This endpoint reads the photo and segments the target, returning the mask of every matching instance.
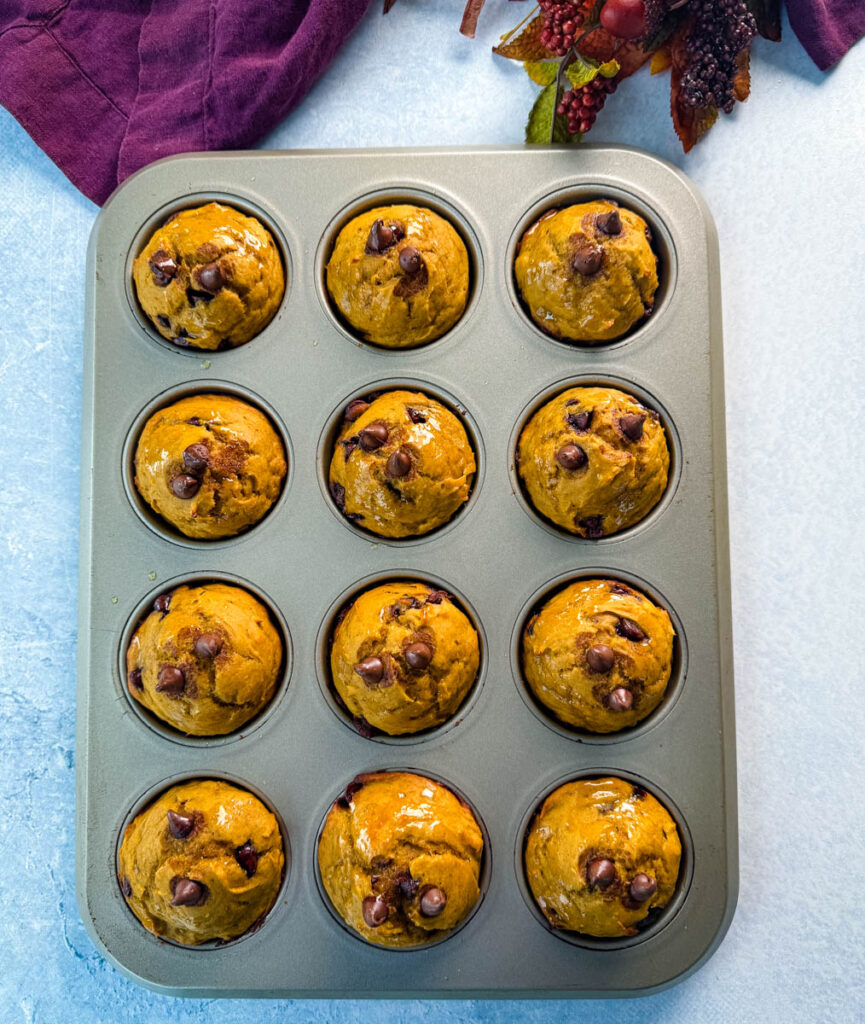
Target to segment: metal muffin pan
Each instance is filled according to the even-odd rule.
[[[737,888],[736,796],[720,294],[716,232],[702,198],[677,170],[650,155],[620,147],[211,153],[167,159],[138,173],[116,192],[97,219],[89,249],[83,429],[77,777],[77,891],[84,923],[99,948],[127,976],[162,993],[191,996],[570,997],[636,995],[668,986],[695,970],[715,950],[732,918]],[[486,832],[484,898],[466,924],[444,940],[406,956],[364,942],[336,921],[317,880],[316,841],[328,806],[357,773],[406,768],[447,781],[475,808]],[[259,929],[224,947],[186,948],[150,936],[127,909],[116,880],[116,854],[123,827],[144,801],[177,781],[199,777],[233,778],[261,795],[281,817],[289,860],[278,902]],[[684,856],[677,895],[655,923],[633,938],[610,941],[553,933],[533,906],[521,866],[525,830],[542,797],[566,779],[603,773],[632,778],[660,797],[681,824]],[[132,705],[121,670],[124,645],[147,600],[184,580],[226,579],[250,586],[270,607],[287,641],[284,677],[272,704],[236,734],[214,740],[180,736]],[[679,637],[671,689],[658,709],[639,726],[602,738],[554,724],[533,702],[519,674],[518,632],[533,604],[568,579],[605,574],[643,587],[670,610]],[[326,646],[332,618],[353,590],[381,581],[408,577],[450,588],[480,629],[482,652],[480,679],[451,723],[405,741],[358,735],[328,693]],[[672,447],[671,480],[659,506],[631,530],[596,541],[568,536],[541,519],[526,502],[513,469],[514,447],[521,425],[541,400],[578,381],[608,382],[639,395],[660,412]],[[229,390],[258,404],[272,417],[288,449],[289,471],[280,500],[262,522],[239,537],[217,542],[190,541],[154,520],[136,497],[130,474],[131,450],[147,411],[192,391]],[[401,384],[428,391],[462,414],[476,447],[478,470],[470,500],[449,524],[423,538],[388,541],[352,526],[336,510],[325,485],[330,443],[341,407],[354,396]],[[258,216],[278,239],[289,276],[285,299],[269,327],[240,349],[210,353],[172,348],[141,317],[130,283],[131,262],[157,224],[171,212],[213,197]],[[541,333],[521,307],[511,272],[515,247],[525,226],[551,206],[596,197],[611,197],[647,217],[662,263],[656,312],[621,341],[597,347],[566,345]],[[402,199],[433,207],[449,217],[467,241],[472,265],[472,293],[465,316],[443,339],[397,353],[358,341],[333,313],[324,289],[323,270],[334,234],[356,211]]]

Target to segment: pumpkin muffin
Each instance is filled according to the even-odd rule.
[[[561,528],[585,538],[597,538],[618,532],[641,521],[659,501],[667,485],[670,458],[665,432],[657,413],[641,405],[635,397],[614,388],[593,387],[573,387],[552,398],[533,415],[520,434],[516,455],[519,475],[536,510]]]
[[[126,655],[128,690],[135,700],[164,722],[187,735],[216,736],[233,732],[253,717],[273,698],[283,658],[282,641],[264,605],[247,591],[237,586],[214,583],[197,586],[182,585],[158,597],[132,637]]]
[[[534,322],[552,336],[569,341],[592,343],[612,341],[623,336],[636,324],[651,313],[658,284],[657,260],[650,243],[650,230],[643,217],[608,200],[598,200],[547,212],[525,232],[519,244],[515,265],[515,275],[520,294]]]
[[[343,424],[332,455],[329,477],[331,494],[344,516],[364,528],[383,537],[398,538],[423,535],[447,522],[469,498],[476,466],[475,457],[464,426],[457,416],[439,402],[421,393],[398,390],[351,402],[345,410]]]
[[[157,936],[187,945],[235,939],[259,923],[275,902],[282,880],[285,860],[281,833],[275,816],[251,793],[220,780],[198,780],[171,787],[138,815],[126,829],[118,855],[118,880],[128,906],[144,927]]]
[[[479,662],[478,636],[467,616],[452,602],[448,594],[422,583],[393,581],[364,592],[343,613],[333,633],[330,661],[333,686],[360,730],[375,729],[391,735],[406,735],[442,724],[458,710],[477,677]]]
[[[479,882],[484,835],[469,807],[447,787],[422,776],[405,772],[383,772],[359,775],[330,809],[319,840],[318,861],[321,880],[335,910],[347,925],[368,941],[387,947],[419,946],[441,937],[460,925],[480,899]]]
[[[522,638],[522,665],[527,685],[537,700],[563,723],[598,733],[611,733],[640,722],[660,703],[671,675],[674,633],[668,612],[652,603],[644,594],[617,581],[589,579],[572,583],[549,599],[528,621]]]
[[[674,895],[680,868],[681,845],[674,819],[649,792],[617,777],[577,780],[563,785],[547,797],[530,826],[525,851],[525,866],[528,883],[539,907],[553,928],[569,930],[593,937],[618,938],[634,935],[651,923]]]
[[[249,341],[268,324],[280,306],[286,284],[280,253],[271,235],[258,220],[220,203],[212,202],[204,206],[181,211],[156,230],[133,264],[133,278],[140,306],[161,335],[178,346],[209,350],[234,347]]]
[[[137,444],[135,458],[135,486],[148,505],[166,521],[188,537],[209,540],[237,535],[263,518],[278,498],[287,470],[285,448],[267,416],[252,405],[224,394],[204,394],[187,397],[156,411],[145,424]]]
[[[437,339],[457,323],[464,311],[469,291],[469,261],[464,241],[449,222],[429,209],[410,205],[394,205],[372,209],[353,218],[338,234],[326,271],[327,290],[341,315],[364,340],[389,348],[410,348]]]

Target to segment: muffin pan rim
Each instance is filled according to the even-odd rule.
[[[526,599],[514,624],[511,640],[510,657],[514,683],[526,706],[544,725],[560,735],[578,743],[600,747],[609,746],[637,738],[648,732],[663,721],[673,710],[686,684],[688,673],[688,642],[684,625],[674,606],[654,584],[627,570],[587,566],[583,566],[576,570],[566,570],[542,584]],[[632,726],[609,733],[595,733],[572,726],[560,720],[532,694],[522,668],[522,638],[525,626],[532,613],[572,583],[595,578],[618,580],[638,590],[669,615],[674,629],[673,656],[670,677],[661,700],[651,712]]]
[[[382,570],[350,584],[329,606],[322,618],[316,634],[315,647],[315,667],[316,679],[323,698],[333,713],[344,726],[353,732],[357,732],[346,709],[340,708],[329,666],[332,636],[336,626],[336,617],[343,608],[348,609],[349,602],[367,591],[384,584],[405,582],[433,584],[448,592],[457,608],[468,618],[478,636],[480,656],[477,674],[464,698],[454,713],[441,724],[414,733],[390,735],[375,729],[371,736],[362,738],[368,741],[396,747],[408,747],[433,741],[462,724],[472,711],[480,697],[487,676],[488,644],[484,628],[476,609],[461,592],[448,581],[430,572],[399,568]]]
[[[456,197],[446,193],[433,194],[422,186],[413,186],[406,181],[401,185],[383,186],[371,192],[360,194],[337,211],[323,229],[313,257],[316,293],[324,314],[347,341],[370,352],[385,356],[410,356],[459,337],[460,328],[469,324],[479,303],[484,283],[485,269],[483,244],[476,228]],[[335,307],[326,284],[326,270],[339,233],[353,219],[377,206],[412,205],[435,212],[452,226],[465,245],[469,267],[469,284],[465,307],[455,324],[439,337],[417,345],[391,348],[366,340],[346,321]]]
[[[165,351],[208,361],[246,347],[264,336],[278,333],[270,330],[283,316],[288,305],[295,272],[286,228],[276,211],[260,198],[216,190],[205,189],[169,200],[152,212],[133,235],[126,257],[126,294],[130,315],[140,331]],[[243,344],[223,349],[212,350],[174,344],[159,333],[141,307],[132,275],[133,262],[143,250],[156,230],[166,222],[167,218],[183,211],[199,208],[212,202],[231,207],[238,212],[258,220],[273,238],[283,268],[284,284],[283,293],[278,306],[268,323],[255,335]]]
[[[272,404],[247,386],[217,379],[205,382],[193,380],[180,381],[151,399],[133,418],[127,429],[121,456],[121,473],[125,495],[134,514],[147,528],[161,538],[181,547],[218,551],[241,542],[274,518],[285,503],[294,479],[295,456],[290,434],[284,421]],[[134,483],[137,446],[144,428],[151,416],[183,399],[205,394],[225,395],[252,406],[265,415],[282,443],[286,466],[286,472],[277,498],[261,518],[237,534],[217,539],[194,538],[184,535],[149,506]]]
[[[560,379],[534,395],[523,407],[512,429],[508,442],[508,470],[514,496],[523,510],[536,525],[568,542],[598,547],[633,538],[637,534],[650,529],[672,504],[679,489],[686,461],[680,435],[674,418],[669,411],[641,381],[617,376],[619,369],[615,366],[608,370],[590,371]],[[531,419],[543,406],[571,388],[592,386],[617,389],[633,397],[647,410],[657,412],[666,438],[670,462],[666,486],[658,502],[637,522],[621,530],[595,538],[586,538],[565,530],[545,517],[534,505],[526,490],[519,472],[516,454],[520,437]]]
[[[165,581],[142,597],[129,614],[118,643],[115,684],[135,716],[148,728],[167,741],[201,749],[218,748],[248,737],[266,724],[269,718],[276,714],[287,696],[294,668],[293,645],[289,626],[279,606],[261,587],[244,577],[222,571],[202,570],[185,573]],[[183,585],[194,586],[210,583],[223,583],[237,587],[247,592],[264,605],[280,638],[282,654],[275,690],[271,698],[257,713],[236,729],[226,734],[212,735],[186,734],[160,719],[131,696],[127,683],[126,652],[136,630],[143,621],[156,598]]]
[[[311,861],[317,893],[324,910],[337,926],[352,938],[377,952],[386,953],[421,953],[437,947],[460,934],[480,912],[489,888],[492,872],[492,847],[488,829],[474,802],[444,776],[437,772],[401,766],[385,766],[359,772],[345,782],[333,798],[326,802],[313,838]],[[428,942],[410,946],[394,947],[373,943],[350,926],[339,914],[326,891],[319,866],[318,851],[321,836],[330,812],[348,785],[361,775],[386,774],[390,773],[409,774],[429,779],[447,789],[469,808],[482,834],[483,840],[478,887],[480,891],[478,900],[463,920],[456,926]]]

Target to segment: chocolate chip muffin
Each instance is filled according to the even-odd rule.
[[[205,206],[181,211],[156,230],[133,264],[133,278],[140,306],[160,334],[178,346],[209,350],[234,347],[249,341],[269,323],[279,307],[286,286],[281,256],[271,235],[258,220],[214,201]]]
[[[348,925],[369,942],[390,947],[418,946],[441,937],[461,924],[480,899],[479,883],[483,843],[482,831],[468,806],[448,788],[420,775],[403,772],[382,772],[358,776],[330,809],[319,840],[318,861],[321,880],[335,910]]]
[[[522,663],[525,679],[535,698],[563,723],[598,733],[610,733],[638,723],[657,707],[666,690],[671,673],[674,633],[668,612],[652,603],[644,594],[616,580],[588,579],[574,582],[550,598],[527,622],[522,639]]]
[[[393,538],[423,535],[447,522],[468,499],[476,467],[475,457],[464,426],[456,415],[426,394],[399,390],[350,402],[345,411],[343,425],[333,452],[329,475],[331,495],[347,519],[378,535]]]
[[[252,405],[223,394],[203,394],[184,398],[155,412],[143,428],[137,444],[135,458],[135,486],[148,505],[167,522],[188,537],[209,540],[237,535],[263,518],[278,498],[287,470],[285,448],[267,416]]]
[[[370,210],[353,218],[339,233],[326,269],[327,290],[340,313],[363,339],[388,348],[409,348],[437,339],[454,326],[465,310],[469,287],[469,264],[465,243],[451,224],[433,211],[412,205],[393,205]]]
[[[563,785],[547,797],[530,826],[525,851],[525,866],[528,883],[541,911],[553,927],[600,938],[620,938],[633,935],[653,922],[674,895],[680,868],[681,846],[675,822],[667,810],[648,792],[618,777],[578,780]]]
[[[457,711],[476,679],[479,663],[478,636],[470,621],[445,592],[422,583],[394,582],[375,587],[359,595],[348,609],[344,610],[333,635],[330,659],[332,682],[343,704],[354,717],[358,731],[379,730],[390,735],[410,734],[442,724]]]
[[[657,259],[652,249],[650,229],[641,216],[606,199],[547,212],[525,232],[519,244],[515,265],[515,275],[520,294],[532,319],[547,333],[564,340],[590,343],[607,342],[621,337],[642,319],[651,313],[658,284]]]
[[[251,793],[220,780],[198,780],[171,787],[139,814],[126,829],[118,855],[118,880],[128,906],[144,927],[156,935],[186,945],[234,939],[258,924],[274,904],[282,881],[284,866],[283,840],[275,816]]]
[[[540,407],[521,432],[516,453],[519,475],[535,508],[551,522],[580,537],[597,538],[616,533],[639,522],[658,503],[667,485],[670,458],[665,432],[657,414],[623,391],[603,387],[571,387]]]
[[[237,586],[214,583],[197,586],[180,586],[157,597],[152,609],[137,627],[126,653],[128,690],[135,700],[164,722],[187,735],[216,736],[233,732],[253,717],[273,698],[283,657],[282,641],[264,605],[247,591]]]

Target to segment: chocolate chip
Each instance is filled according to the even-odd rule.
[[[613,593],[623,595],[628,595],[633,592],[629,588],[622,584],[615,583],[610,585],[610,592]]]
[[[647,636],[634,620],[625,617],[621,617],[616,628],[618,634],[634,642],[641,642],[646,640]]]
[[[381,447],[387,442],[388,436],[388,428],[384,423],[378,422],[374,422],[360,431],[358,436],[360,445],[365,451],[370,452],[374,451]]]
[[[149,265],[155,284],[160,287],[165,287],[173,280],[177,273],[178,267],[175,261],[167,251],[159,249],[149,258]]]
[[[385,468],[386,475],[391,478],[400,478],[406,476],[410,471],[412,467],[412,460],[408,453],[401,449],[394,452],[388,459]]]
[[[586,660],[591,671],[595,673],[608,673],[612,668],[615,662],[615,655],[613,650],[609,646],[602,644],[597,644],[586,650]]]
[[[401,894],[404,899],[412,899],[416,894],[419,887],[419,882],[411,877],[410,871],[405,870],[397,873],[394,880]]]
[[[365,248],[365,252],[369,255],[377,255],[385,252],[405,236],[401,226],[393,223],[385,224],[383,220],[377,219],[371,226]]]
[[[361,678],[367,686],[376,686],[381,680],[384,673],[384,664],[381,658],[375,656],[371,656],[364,659],[354,666],[354,670]]]
[[[368,927],[373,928],[379,927],[387,920],[389,913],[389,908],[386,902],[378,896],[371,895],[364,898],[362,905],[362,915],[364,920]]]
[[[438,916],[444,910],[447,900],[446,893],[438,887],[434,886],[427,886],[422,892],[420,898],[420,912],[422,916],[428,918]]]
[[[211,659],[216,658],[222,649],[223,643],[222,637],[218,633],[212,632],[202,634],[196,639],[193,646],[195,652],[197,656],[203,659]]]
[[[398,260],[401,268],[405,273],[410,275],[418,273],[423,265],[423,261],[420,253],[415,247],[407,246],[400,251]]]
[[[426,423],[426,417],[419,411],[410,407],[406,407],[408,416],[413,424]]]
[[[154,610],[164,614],[168,612],[171,599],[171,594],[163,594],[155,599],[153,606]]]
[[[581,433],[585,432],[588,428],[592,417],[592,411],[582,411],[580,412],[567,414],[566,419],[568,423],[576,432]]]
[[[430,663],[433,656],[432,648],[426,643],[422,642],[415,642],[406,647],[404,653],[405,659],[410,668],[416,671],[423,671]]]
[[[441,604],[443,600],[448,599],[449,595],[444,590],[433,590],[428,596],[425,603],[432,604]]]
[[[368,408],[370,403],[362,399],[355,399],[344,409],[344,420],[347,422],[354,422]]]
[[[342,440],[338,443],[343,447],[344,453],[344,458],[347,463],[352,453],[358,447],[358,436],[355,435],[347,439]]]
[[[374,734],[373,728],[367,720],[362,716],[354,716],[352,720],[352,725],[357,733],[361,736],[367,739],[371,738]]]
[[[202,474],[209,464],[210,460],[210,454],[207,445],[203,442],[197,442],[188,446],[183,453],[182,460],[185,467],[193,474]]]
[[[363,787],[364,783],[356,778],[347,785],[343,794],[338,798],[337,803],[341,806],[347,809],[352,802],[354,794]]]
[[[611,711],[624,712],[630,710],[633,704],[633,695],[629,690],[624,687],[617,687],[611,691],[607,698],[607,704]]]
[[[130,688],[140,691],[144,691],[144,687],[142,679],[142,672],[140,668],[134,668],[128,675],[128,681]]]
[[[588,887],[592,891],[597,888],[604,892],[616,879],[617,874],[614,862],[608,858],[594,857],[588,863],[586,869],[586,875]]]
[[[195,279],[202,290],[211,295],[217,294],[225,285],[225,277],[222,269],[218,263],[214,262],[197,269],[194,274]]]
[[[602,516],[597,515],[582,519],[577,521],[577,525],[582,528],[587,538],[592,539],[597,539],[603,536]]]
[[[650,899],[657,889],[657,883],[655,879],[644,873],[640,873],[633,878],[629,886],[629,893],[632,899],[639,903],[643,903]]]
[[[575,444],[571,443],[565,445],[557,450],[555,454],[555,458],[559,465],[566,470],[573,471],[583,467],[587,464],[588,458],[583,448]]]
[[[213,300],[214,296],[210,292],[187,287],[186,292],[187,302],[194,308],[199,303],[208,304]]]
[[[336,482],[332,482],[330,485],[330,490],[334,500],[340,510],[344,512],[345,506],[345,488],[340,484]]]
[[[183,693],[185,686],[185,678],[183,672],[175,666],[169,665],[163,665],[159,671],[155,690],[160,693],[164,693],[167,697],[178,697]]]
[[[259,859],[259,855],[250,839],[247,842],[235,850],[235,858],[248,877],[252,877],[256,873]]]
[[[126,876],[120,877],[120,886],[123,896],[127,899],[131,898],[132,894],[132,887],[129,880]]]
[[[155,318],[159,325],[166,329],[170,329],[170,320],[167,316],[161,315],[157,315]]]
[[[183,840],[189,837],[195,828],[195,816],[169,810],[167,814],[168,828],[171,835],[176,839]]]
[[[645,419],[645,414],[628,414],[619,418],[619,427],[623,434],[632,441],[637,442],[642,438],[643,432],[643,426]]]
[[[171,883],[173,897],[171,901],[171,906],[200,906],[207,900],[209,893],[207,886],[202,883],[186,878],[176,876]]]
[[[632,795],[633,799],[640,800],[645,798],[648,794],[647,790],[642,787],[643,786],[635,785],[633,787]]]
[[[172,491],[176,497],[184,500],[193,498],[199,491],[201,483],[196,477],[189,474],[177,474],[171,478],[169,484]]]
[[[583,276],[591,276],[597,273],[601,268],[603,257],[602,250],[596,246],[584,246],[576,251],[572,259],[572,265],[575,271]]]
[[[622,224],[620,215],[618,210],[613,210],[607,213],[599,215],[596,219],[596,226],[598,230],[607,235],[612,236],[620,234],[622,230]]]

